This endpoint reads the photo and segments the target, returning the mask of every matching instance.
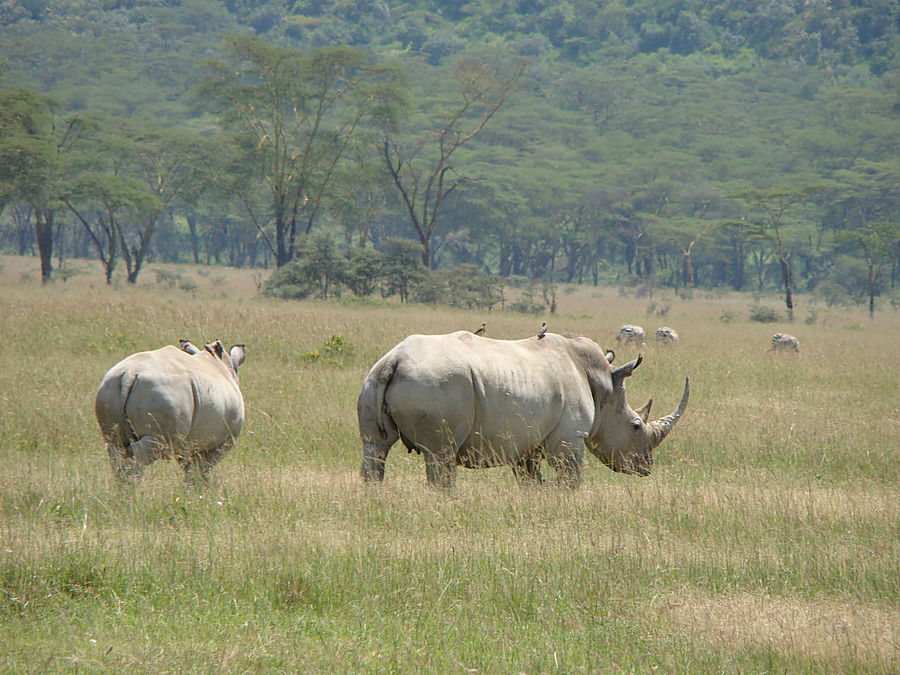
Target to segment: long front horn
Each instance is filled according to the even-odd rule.
[[[657,446],[668,434],[672,429],[677,421],[683,414],[686,408],[690,393],[690,384],[689,377],[686,376],[684,392],[681,400],[677,408],[673,413],[652,422],[651,424],[656,433],[657,438],[656,442]]]

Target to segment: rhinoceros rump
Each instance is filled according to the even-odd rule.
[[[244,405],[236,370],[245,358],[244,345],[235,345],[227,353],[220,341],[206,345],[204,350],[184,350],[169,346],[156,350],[134,354],[112,367],[105,375],[96,394],[95,411],[115,475],[121,479],[139,480],[145,467],[158,458],[174,456],[185,471],[185,478],[190,484],[193,480],[192,468],[196,465],[201,478],[205,479],[210,468],[224,456],[240,433],[244,417]]]

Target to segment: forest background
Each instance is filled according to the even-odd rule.
[[[99,258],[110,284],[122,273],[133,283],[145,262],[186,262],[279,269],[265,288],[278,295],[326,297],[346,292],[493,306],[504,283],[539,279],[552,312],[555,282],[632,285],[652,292],[657,286],[782,290],[791,317],[794,291],[815,293],[828,303],[868,302],[870,314],[883,294],[896,304],[900,243],[900,3],[893,1],[662,2],[651,0],[609,2],[475,1],[471,2],[131,0],[73,1],[0,3],[0,252],[41,256],[44,281],[70,273],[69,258]]]

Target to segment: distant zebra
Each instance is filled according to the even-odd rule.
[[[643,344],[644,340],[644,331],[641,326],[627,324],[620,327],[617,337],[617,342],[627,344],[633,342],[639,345]]]
[[[773,350],[778,351],[790,349],[799,354],[799,343],[798,339],[788,334],[777,333],[772,336],[770,352]]]
[[[658,327],[655,334],[657,343],[665,345],[678,343],[679,337],[677,332],[668,326]]]

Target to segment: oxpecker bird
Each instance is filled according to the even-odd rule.
[[[179,339],[179,345],[182,350],[187,353],[191,355],[197,354],[200,350],[195,346],[187,339]]]
[[[541,326],[538,332],[537,337],[540,341],[545,335],[547,330],[547,326],[546,321],[543,321]]]
[[[474,332],[475,335],[480,336],[484,334],[486,330],[486,322],[482,322],[479,328],[475,331]]]

